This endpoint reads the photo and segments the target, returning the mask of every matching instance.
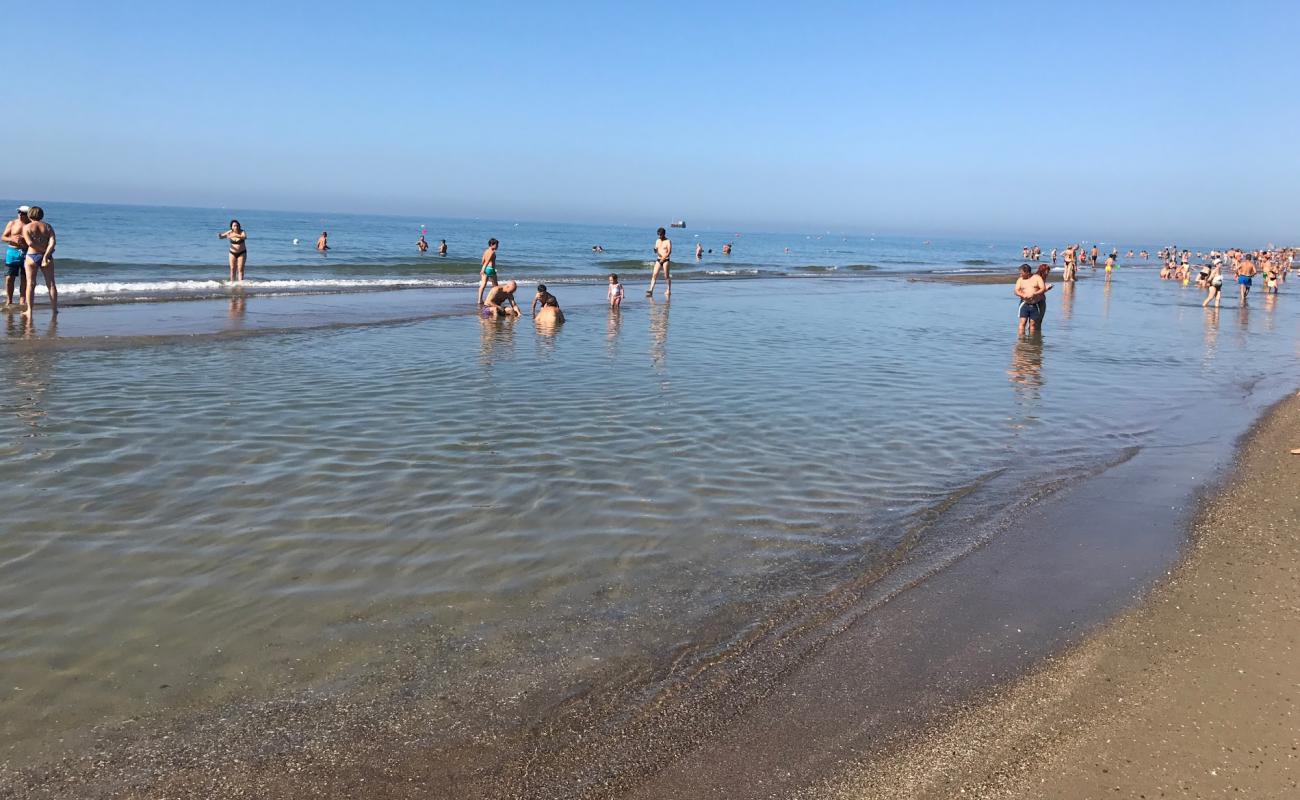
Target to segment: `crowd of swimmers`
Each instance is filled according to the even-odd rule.
[[[1238,288],[1240,306],[1245,306],[1256,276],[1263,276],[1265,294],[1275,295],[1286,281],[1300,248],[1273,248],[1251,251],[1234,248],[1195,253],[1172,245],[1157,252],[1161,265],[1159,276],[1161,280],[1173,280],[1189,287],[1194,279],[1196,287],[1206,293],[1201,307],[1220,306],[1225,271],[1232,273]],[[1022,257],[1039,262],[1036,267],[1024,262],[1020,267],[1013,293],[1019,301],[1017,326],[1019,334],[1040,332],[1047,307],[1047,296],[1052,287],[1049,281],[1052,268],[1042,258],[1042,249],[1037,246],[1022,247]],[[1095,244],[1089,249],[1080,244],[1050,250],[1051,265],[1055,266],[1060,258],[1063,265],[1062,280],[1068,284],[1077,281],[1079,266],[1098,267],[1099,249]],[[1108,282],[1118,263],[1119,249],[1113,247],[1103,263]],[[1150,251],[1140,250],[1136,257],[1149,262]],[[1135,250],[1127,250],[1127,258],[1134,259]]]

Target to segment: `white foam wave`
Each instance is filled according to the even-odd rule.
[[[58,288],[61,295],[94,296],[142,296],[207,294],[228,292],[237,288],[245,292],[337,291],[363,289],[430,288],[468,285],[454,280],[412,278],[408,279],[319,279],[247,280],[241,283],[212,280],[95,282],[77,282],[61,283]],[[37,294],[46,294],[45,286],[38,283]]]

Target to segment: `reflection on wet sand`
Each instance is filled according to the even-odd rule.
[[[651,297],[649,314],[651,339],[650,346],[651,364],[658,369],[666,366],[666,349],[668,333],[669,309],[669,301],[658,302]]]
[[[516,317],[512,316],[495,317],[480,317],[481,332],[480,349],[480,363],[485,366],[491,366],[496,359],[502,357],[508,358],[513,355],[514,340]]]
[[[246,313],[246,296],[241,290],[236,290],[229,300],[229,310],[228,315],[234,329],[242,328],[242,324]]]
[[[1060,284],[1062,288],[1059,305],[1060,313],[1060,317],[1062,321],[1069,321],[1072,315],[1075,287],[1073,282],[1065,282]]]
[[[559,333],[564,325],[562,316],[559,320],[553,317],[534,317],[534,326],[537,334],[534,338],[537,356],[545,361],[555,354]]]
[[[1109,319],[1109,315],[1112,283],[1108,279],[1103,286],[1103,296],[1102,315],[1104,319]]]
[[[612,359],[617,358],[619,346],[619,339],[621,327],[621,309],[618,307],[610,306],[607,322],[606,347],[607,355]]]
[[[1218,343],[1219,311],[1218,307],[1205,308],[1204,341],[1204,351],[1202,361],[1202,368],[1207,368],[1213,365],[1217,352]]]
[[[1040,401],[1042,388],[1045,382],[1042,375],[1043,341],[1041,336],[1031,336],[1017,340],[1014,346],[1008,376],[1014,390],[1017,402],[1023,405],[1035,405]],[[1020,422],[1015,427],[1021,427]]]
[[[46,416],[45,397],[49,385],[54,359],[58,357],[58,349],[22,346],[14,348],[2,358],[9,370],[8,384],[12,391],[6,395],[11,399],[6,404],[6,410],[12,410],[15,415],[33,429],[38,429]],[[9,337],[28,340],[57,338],[58,320],[52,315],[42,327],[31,318],[13,314],[6,321],[6,332]]]

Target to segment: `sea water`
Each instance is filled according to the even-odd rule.
[[[40,307],[32,325],[9,319],[0,366],[0,509],[0,755],[12,770],[138,723],[169,731],[216,709],[231,726],[259,704],[307,694],[358,701],[401,693],[405,701],[432,704],[462,732],[517,698],[639,677],[652,699],[657,663],[708,660],[772,621],[785,601],[818,596],[905,546],[910,525],[954,494],[997,478],[988,502],[1011,507],[1035,486],[1098,468],[1135,449],[1241,433],[1254,412],[1296,384],[1297,315],[1288,295],[1205,312],[1199,294],[1137,270],[1053,290],[1044,336],[1018,339],[1009,285],[971,286],[846,277],[683,282],[669,302],[644,300],[632,280],[621,312],[606,308],[601,287],[575,285],[560,293],[570,320],[557,330],[457,313],[390,319],[386,293],[357,297],[354,320],[322,328],[289,323],[262,335],[69,336],[64,331],[114,307],[68,309],[57,328]],[[464,289],[391,292],[409,306]],[[167,303],[134,308],[140,335]],[[225,302],[181,304],[225,317]],[[246,302],[304,303],[308,298],[251,298]]]

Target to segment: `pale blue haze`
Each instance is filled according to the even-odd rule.
[[[6,163],[0,195],[33,199],[638,224],[683,216],[701,226],[755,230],[847,229],[886,233],[1263,243],[1294,239],[1300,160],[1295,156],[1298,8],[1291,3],[908,3],[542,4],[62,2],[39,8],[48,32],[29,53],[37,73],[22,91],[35,96],[0,134],[6,150],[26,153]]]

